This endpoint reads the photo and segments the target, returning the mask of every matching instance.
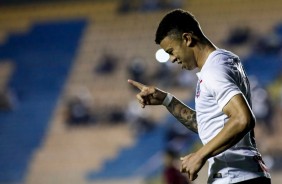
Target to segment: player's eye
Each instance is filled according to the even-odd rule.
[[[173,49],[170,49],[166,51],[170,56],[173,56]]]

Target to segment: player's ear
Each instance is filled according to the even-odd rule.
[[[192,32],[187,32],[189,33],[183,33],[182,36],[183,40],[184,40],[187,47],[191,47],[195,46],[196,40],[197,40],[193,34]]]
[[[191,47],[193,45],[192,41],[193,43],[192,34],[193,33],[183,33],[182,36],[183,40],[184,40],[187,47]]]

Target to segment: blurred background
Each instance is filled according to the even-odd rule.
[[[281,184],[282,164],[282,4],[279,0],[168,0],[83,0],[79,1],[63,0],[0,0],[0,183],[7,184],[120,184],[130,183],[137,184],[157,184],[166,183],[171,167],[178,167],[179,163],[178,158],[199,148],[201,144],[197,136],[180,125],[163,107],[153,107],[142,109],[135,100],[136,90],[127,84],[128,78],[156,86],[173,94],[193,107],[193,101],[196,78],[195,71],[185,72],[176,66],[172,65],[160,56],[159,46],[154,43],[155,32],[161,18],[170,10],[177,8],[183,8],[193,13],[200,22],[204,32],[218,47],[230,50],[240,56],[251,81],[253,97],[253,109],[258,121],[255,130],[258,147],[271,173],[274,184]],[[207,183],[207,166],[205,165],[194,184]]]

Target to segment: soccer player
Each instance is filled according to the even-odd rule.
[[[233,53],[217,47],[204,35],[196,18],[190,13],[181,9],[177,9],[170,12],[163,17],[157,29],[155,42],[161,46],[170,56],[172,62],[181,65],[182,69],[191,70],[198,68],[199,72],[197,73],[198,79],[195,96],[195,111],[187,106],[171,94],[152,86],[148,86],[132,80],[128,80],[129,83],[141,90],[136,97],[143,108],[147,105],[164,105],[173,116],[186,127],[196,133],[198,133],[203,145],[199,150],[180,158],[182,162],[181,167],[181,172],[187,173],[189,180],[195,180],[199,171],[208,159],[209,165],[209,172],[208,183],[219,184],[235,183],[248,184],[267,184],[271,183],[270,175],[257,149],[254,138],[255,117],[251,109],[251,98],[249,81],[238,56]]]

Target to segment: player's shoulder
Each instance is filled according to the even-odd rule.
[[[202,68],[201,73],[201,79],[207,83],[213,84],[224,81],[231,79],[229,78],[234,78],[235,74],[236,74],[235,70],[233,70],[235,62],[234,61],[239,58],[235,55],[229,52],[224,51],[215,55],[211,58],[210,59],[205,67]]]
[[[227,50],[221,49],[217,49],[211,53],[207,59],[205,65],[208,67],[216,66],[221,65],[223,65],[227,63],[232,59],[235,59],[233,58],[239,59],[239,57],[235,54]]]
[[[234,62],[235,60],[239,60],[239,57],[233,53],[229,51],[222,49],[218,49],[216,50],[210,54],[203,67],[201,71],[202,74],[210,76],[211,75],[216,75],[223,72],[226,72]]]

